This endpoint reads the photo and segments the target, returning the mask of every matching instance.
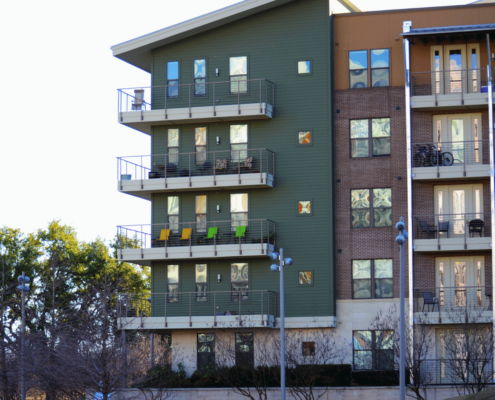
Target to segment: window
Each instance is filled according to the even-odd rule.
[[[368,87],[368,54],[367,50],[363,50],[359,51],[349,51],[349,74],[350,88],[364,88]]]
[[[207,264],[195,264],[195,271],[196,293],[196,302],[207,302]]]
[[[248,367],[254,367],[254,337],[253,333],[235,333],[235,347],[236,365]]]
[[[383,227],[388,227],[392,226],[391,206],[391,188],[384,188],[382,189],[357,189],[351,190],[351,205],[352,213],[351,224],[352,228]],[[373,215],[373,220],[371,220],[371,215]]]
[[[378,259],[376,260],[352,260],[352,267],[353,291],[353,299],[359,299],[382,298],[393,298],[393,261],[390,259]]]
[[[389,53],[389,49],[377,49],[375,50],[371,50],[371,83],[372,87],[381,87],[390,86],[390,72]]]
[[[394,352],[393,348],[394,342],[394,333],[392,330],[384,331],[375,331],[353,331],[353,366],[355,370],[394,370]]]
[[[206,96],[206,59],[200,59],[198,60],[194,60],[194,81],[195,85],[194,94],[197,97],[202,97]]]
[[[177,303],[179,300],[179,292],[178,294],[179,286],[179,265],[167,265],[167,287],[168,299],[167,299],[169,303]]]
[[[312,144],[312,138],[311,131],[299,131],[298,134],[298,145],[308,145]]]
[[[311,69],[311,61],[307,60],[309,61],[298,61],[298,74],[311,74],[312,70]]]
[[[179,228],[179,197],[177,196],[170,196],[167,200],[167,215],[168,219],[169,227],[171,230],[171,232],[177,233]]]
[[[179,97],[179,64],[178,60],[173,62],[168,62],[167,65],[167,98],[173,99]]]
[[[232,223],[232,229],[235,231],[236,226],[247,226],[248,214],[248,194],[230,194],[231,219]]]
[[[231,57],[229,61],[230,79],[230,94],[244,94],[248,92],[247,83],[248,70],[247,59],[246,55],[241,57]]]
[[[378,118],[376,119],[372,119],[350,120],[351,158],[376,157],[379,156],[387,156],[391,154],[390,137],[390,118]],[[371,133],[371,141],[370,138],[370,131]]]
[[[247,301],[249,298],[248,289],[249,291],[249,267],[247,263],[232,263],[231,266],[231,301]]]
[[[197,369],[201,370],[206,367],[210,366],[215,365],[215,334],[198,334],[197,339]]]
[[[311,214],[311,201],[299,201],[298,204],[298,213],[301,214]]]
[[[302,355],[305,356],[314,356],[315,354],[315,342],[303,342],[302,345]]]
[[[206,160],[207,154],[206,155],[207,145],[207,127],[201,127],[199,128],[195,128],[195,141],[196,161],[196,165],[203,165]]]
[[[312,271],[299,271],[298,276],[298,284],[301,285],[312,285]]]
[[[195,197],[195,205],[196,227],[196,232],[206,232],[207,224],[207,195],[199,195]]]
[[[168,129],[167,136],[167,145],[168,161],[169,163],[177,165],[179,161],[179,129]]]
[[[230,135],[231,157],[231,162],[240,162],[244,160],[248,155],[248,125],[230,125]]]

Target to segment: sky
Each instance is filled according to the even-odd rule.
[[[0,128],[0,226],[17,228],[26,233],[46,228],[51,220],[56,219],[75,228],[81,240],[90,241],[99,237],[108,241],[115,237],[117,225],[150,224],[151,202],[117,192],[117,157],[150,154],[150,136],[117,124],[117,89],[150,85],[150,75],[112,56],[111,46],[236,3],[231,0],[200,1],[196,0],[88,0],[84,1],[50,0],[3,1],[1,8],[2,20],[0,24],[1,49],[0,80],[3,93],[0,97],[0,115],[4,122]],[[437,0],[392,1],[386,0],[354,0],[353,4],[367,11],[466,4],[465,0]]]

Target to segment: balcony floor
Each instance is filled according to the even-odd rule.
[[[206,245],[170,247],[162,247],[135,249],[122,249],[118,250],[118,256],[121,261],[133,263],[142,265],[151,266],[151,261],[182,259],[205,259],[251,257],[268,257],[274,250],[274,246],[266,243],[243,243],[241,244],[232,244]]]
[[[252,173],[211,175],[187,177],[176,177],[152,179],[136,180],[127,180],[119,181],[119,191],[125,193],[133,195],[144,199],[151,200],[151,193],[182,191],[203,189],[210,190],[244,188],[269,188],[274,186],[274,178],[272,174],[252,172]]]
[[[426,95],[414,96],[411,97],[411,108],[416,109],[430,110],[435,109],[466,108],[473,108],[488,107],[488,97],[487,93],[465,93],[461,95],[460,93],[455,93],[453,94]]]
[[[448,179],[482,178],[490,178],[489,171],[491,167],[487,164],[478,164],[470,165],[456,164],[451,166],[429,167],[416,167],[412,168],[413,180],[425,180]]]
[[[269,119],[273,118],[273,108],[270,104],[260,103],[259,102],[239,105],[223,105],[215,106],[215,109],[211,106],[184,108],[175,108],[167,109],[165,118],[165,109],[157,110],[137,111],[123,112],[119,113],[119,122],[125,125],[147,134],[151,135],[151,126],[156,125],[168,125],[207,122],[239,120],[262,119]]]

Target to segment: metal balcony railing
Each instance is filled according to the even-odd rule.
[[[442,214],[430,215],[414,215],[413,239],[437,239],[440,246],[440,239],[455,238],[463,238],[465,246],[468,238],[484,238],[492,236],[491,217],[490,213],[486,212],[484,213],[481,212],[477,213]]]
[[[125,180],[165,179],[165,188],[167,179],[176,177],[217,176],[230,175],[234,174],[239,176],[243,174],[260,174],[261,183],[263,183],[263,173],[275,176],[275,156],[272,151],[265,149],[248,149],[244,150],[209,151],[186,153],[152,155],[121,157],[117,158],[117,177],[118,181]]]
[[[165,248],[165,253],[167,248],[189,246],[214,246],[216,251],[217,246],[237,244],[240,250],[244,244],[261,244],[262,250],[266,244],[275,245],[275,222],[265,219],[257,219],[245,220],[240,215],[239,219],[224,221],[206,221],[201,214],[196,222],[179,223],[175,222],[159,224],[121,226],[117,226],[118,244],[118,249],[149,248]]]
[[[175,317],[189,317],[189,326],[192,326],[192,317],[203,316],[213,317],[214,326],[222,322],[222,316],[234,316],[235,326],[253,324],[267,326],[274,322],[277,312],[277,293],[266,290],[244,290],[241,285],[231,291],[219,291],[211,292],[205,291],[207,283],[197,283],[197,292],[180,292],[176,291],[178,284],[168,284],[169,293],[129,294],[120,294],[117,303],[119,317],[140,319],[142,327],[146,317],[164,317],[164,327],[168,326],[168,318]]]
[[[454,384],[469,385],[481,384],[484,383],[489,384],[493,383],[494,374],[493,367],[493,359],[481,359],[453,358],[451,359],[434,359],[422,360],[419,369],[419,379],[426,385],[450,385]]]
[[[436,167],[439,175],[439,167],[445,167],[463,165],[464,177],[466,174],[466,165],[489,164],[489,144],[488,140],[474,140],[472,141],[442,142],[435,142],[413,143],[411,156],[413,168],[424,167]]]
[[[461,95],[461,100],[463,94],[478,93],[486,93],[488,88],[487,69],[465,69],[461,70],[437,71],[415,72],[411,73],[411,96],[422,96],[458,94]]]
[[[252,79],[243,81],[230,81],[188,84],[155,86],[118,89],[118,113],[129,112],[140,112],[152,110],[164,110],[163,117],[168,120],[167,110],[181,108],[189,108],[190,118],[192,113],[192,108],[199,107],[212,107],[212,116],[216,116],[216,110],[219,106],[232,105],[237,105],[238,114],[241,114],[241,105],[259,103],[260,113],[265,113],[267,105],[274,106],[275,94],[275,84],[265,79]]]
[[[460,285],[456,287],[437,287],[415,288],[414,305],[414,312],[426,313],[434,312],[454,315],[458,311],[472,310],[475,311],[492,311],[492,287],[483,285],[477,286],[464,286]]]

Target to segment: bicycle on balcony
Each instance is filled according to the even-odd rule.
[[[420,167],[443,166],[451,166],[454,162],[454,158],[451,152],[442,152],[433,145],[415,145],[415,153],[413,157],[413,167]]]

